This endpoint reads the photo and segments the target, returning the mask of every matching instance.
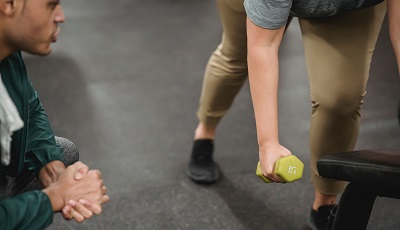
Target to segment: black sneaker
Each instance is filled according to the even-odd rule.
[[[188,174],[189,178],[196,182],[201,183],[212,183],[216,182],[219,178],[219,170],[217,165],[212,159],[214,144],[212,139],[201,139],[199,140],[195,140],[194,143],[190,159],[188,166]]]
[[[334,214],[332,217],[331,213],[332,209],[337,210],[333,208],[337,205],[323,205],[325,206],[320,206],[317,211],[311,209],[311,212],[308,221],[309,227],[313,230],[330,230],[328,229],[327,229],[328,223],[328,219],[331,224],[333,223]]]
[[[336,215],[337,209],[338,208],[337,205],[333,205],[335,206],[331,209],[329,218],[328,219],[328,223],[326,229],[327,230],[331,230],[333,226]]]

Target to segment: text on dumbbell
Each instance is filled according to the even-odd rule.
[[[292,174],[296,174],[296,167],[294,166],[289,166],[288,171],[288,173]]]

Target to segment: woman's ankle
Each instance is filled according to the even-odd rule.
[[[215,139],[215,131],[216,127],[211,127],[206,125],[202,123],[199,123],[195,131],[194,138],[195,140],[202,139]]]
[[[315,211],[317,211],[319,207],[327,205],[331,205],[336,204],[336,195],[329,195],[321,193],[317,191],[315,191],[315,198],[312,207]]]

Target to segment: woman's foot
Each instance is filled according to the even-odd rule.
[[[219,178],[219,170],[217,164],[213,161],[213,157],[214,141],[211,139],[201,139],[193,141],[194,143],[190,159],[188,166],[188,174],[189,178],[198,183],[212,183],[216,182]]]
[[[219,178],[219,170],[217,164],[213,160],[214,143],[215,131],[215,127],[210,127],[200,122],[197,127],[195,131],[194,142],[192,149],[190,160],[188,166],[188,174],[189,178],[196,182],[201,183],[212,183],[216,182]]]

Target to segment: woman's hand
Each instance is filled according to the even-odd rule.
[[[284,157],[292,155],[290,151],[286,148],[278,143],[269,143],[259,147],[259,155],[261,171],[263,175],[269,179],[274,182],[281,183],[285,183],[284,181],[275,174],[275,165],[277,160],[283,157]]]

